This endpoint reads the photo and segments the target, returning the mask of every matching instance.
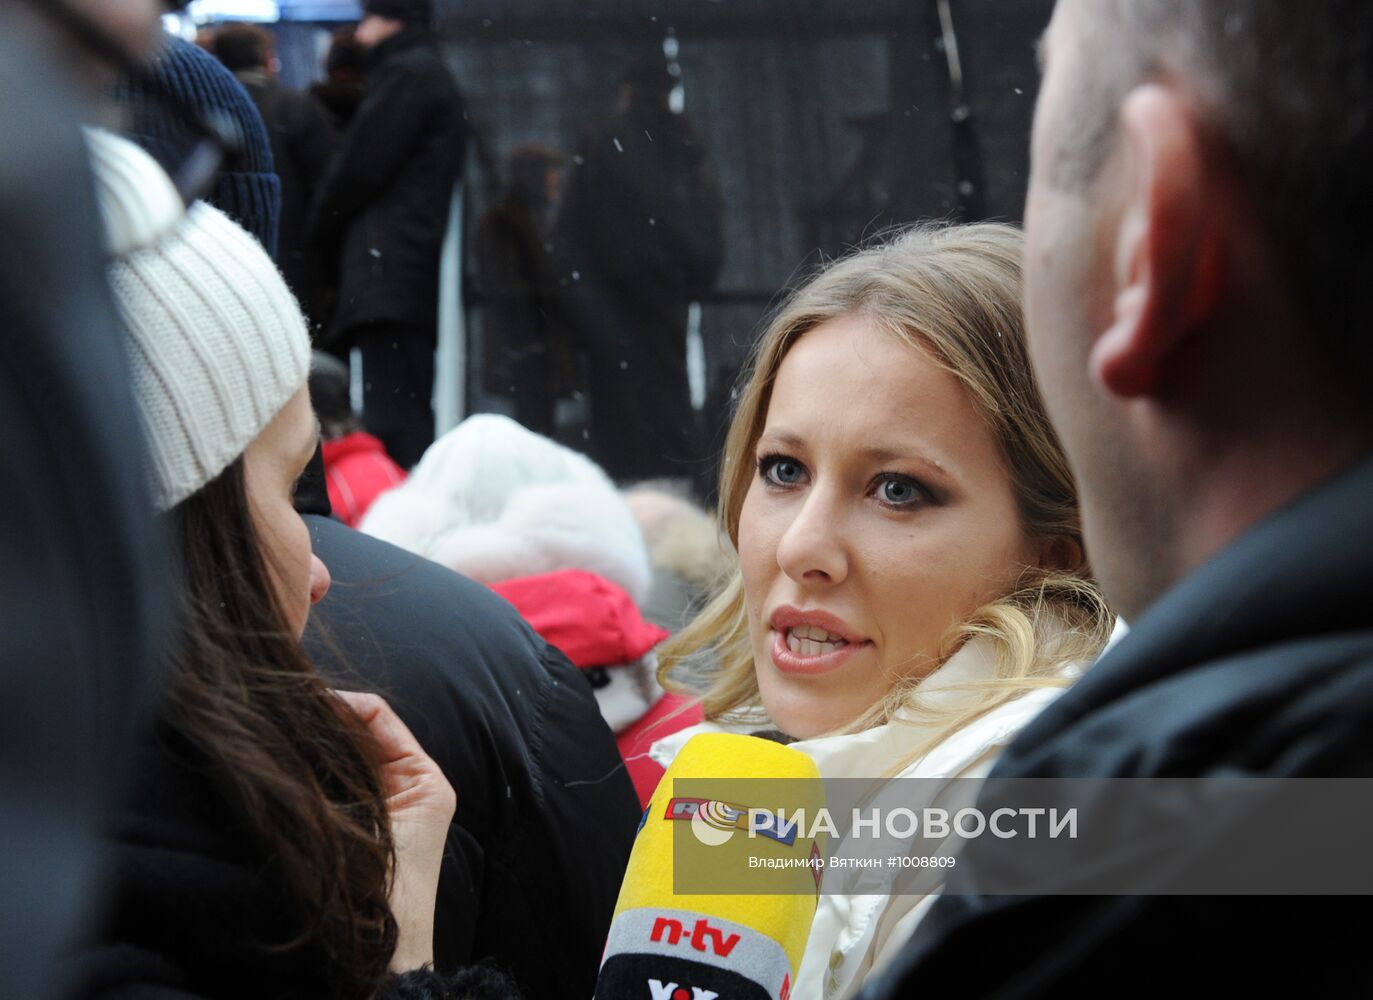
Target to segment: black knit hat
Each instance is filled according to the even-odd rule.
[[[364,14],[373,15],[406,22],[412,24],[431,25],[433,12],[431,0],[364,0],[362,7]]]
[[[215,58],[190,42],[168,35],[165,46],[146,79],[121,83],[118,98],[133,113],[128,137],[144,148],[170,173],[186,160],[202,137],[194,132],[185,119],[168,111],[169,100],[203,118],[223,118],[239,136],[238,148],[224,166],[211,190],[203,197],[252,233],[275,259],[280,201],[280,181],[274,169],[269,139],[260,114],[240,82]]]

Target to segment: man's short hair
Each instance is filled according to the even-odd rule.
[[[274,49],[274,39],[270,32],[256,25],[248,24],[230,24],[219,29],[214,35],[213,54],[232,72],[248,69],[266,68]]]
[[[1203,125],[1229,155],[1271,240],[1298,314],[1311,325],[1311,345],[1332,379],[1357,378],[1361,393],[1373,367],[1373,339],[1367,330],[1373,310],[1373,6],[1368,0],[1321,0],[1316,4],[1275,0],[1080,0],[1077,5],[1084,51],[1073,56],[1087,78],[1076,80],[1075,135],[1064,136],[1063,156],[1047,167],[1061,185],[1090,185],[1117,141],[1119,107],[1130,88],[1148,79],[1171,80],[1194,102]]]

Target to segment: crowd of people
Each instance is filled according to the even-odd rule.
[[[679,82],[661,52],[649,52],[622,73],[612,114],[592,124],[571,155],[539,142],[518,145],[500,163],[493,202],[474,222],[471,259],[478,385],[487,403],[541,434],[576,443],[619,481],[665,477],[699,480],[705,449],[700,418],[691,404],[687,366],[687,308],[713,285],[723,255],[722,200],[699,135],[669,101]],[[367,427],[402,468],[413,467],[433,438],[439,265],[456,185],[462,182],[474,125],[434,37],[430,0],[367,3],[365,21],[334,33],[325,65],[327,79],[304,93],[280,85],[273,34],[258,25],[231,23],[201,30],[196,43],[230,70],[248,94],[266,129],[280,194],[271,251],[313,329],[315,345],[345,361],[357,349]],[[190,53],[172,51],[160,57],[155,71],[166,77],[190,73],[179,89],[183,102],[204,105],[203,68],[195,68]]]
[[[222,29],[205,50],[160,36],[159,3],[11,2],[0,7],[0,70],[28,84],[0,113],[16,140],[0,152],[0,290],[13,348],[0,376],[5,458],[4,617],[6,958],[16,995],[102,997],[713,997],[654,930],[652,959],[679,976],[612,988],[599,978],[647,823],[682,805],[661,776],[716,733],[784,744],[818,773],[917,809],[906,788],[970,788],[983,812],[1014,806],[1027,781],[1248,779],[1239,814],[1195,783],[1127,811],[1098,784],[1073,802],[1082,829],[1112,833],[1069,871],[1038,868],[1023,839],[971,838],[948,868],[913,891],[896,870],[851,892],[817,870],[815,912],[793,966],[749,995],[811,1000],[945,995],[1035,997],[1196,987],[1350,993],[1362,979],[1361,921],[1332,894],[1366,891],[1368,815],[1347,805],[1339,826],[1303,816],[1281,837],[1284,779],[1363,779],[1373,758],[1373,624],[1360,582],[1373,576],[1373,414],[1366,388],[1373,205],[1362,172],[1373,160],[1373,12],[1357,0],[1302,7],[1251,0],[1060,0],[1043,38],[1025,226],[916,224],[817,268],[782,301],[754,342],[720,461],[716,523],[673,483],[624,481],[674,474],[693,419],[676,358],[633,337],[643,316],[670,330],[719,267],[718,203],[695,135],[662,119],[668,92],[657,66],[631,69],[617,111],[665,139],[678,183],[641,193],[594,129],[561,191],[561,153],[524,147],[498,210],[478,236],[491,267],[555,273],[567,239],[539,263],[510,264],[528,234],[572,224],[605,264],[555,310],[504,299],[515,417],[479,414],[430,443],[438,242],[432,197],[460,176],[462,104],[417,0],[371,0],[352,35],[369,70],[339,140],[327,112],[277,88],[260,32]],[[580,315],[618,362],[592,394],[623,432],[584,453],[553,440],[545,386],[556,376],[549,316]],[[617,198],[650,198],[696,223],[682,258],[632,256]],[[366,387],[360,424],[340,361],[317,351],[339,337],[361,349]],[[1317,854],[1335,859],[1336,879],[1301,878]],[[654,403],[666,429],[613,410]],[[335,247],[334,274],[318,271],[317,245]]]

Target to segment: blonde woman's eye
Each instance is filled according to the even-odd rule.
[[[759,461],[759,474],[768,482],[777,486],[788,486],[797,485],[805,480],[805,469],[800,463],[786,456],[780,455],[763,456]]]
[[[929,500],[929,493],[915,480],[905,475],[886,474],[877,485],[876,495],[879,500],[892,507],[909,507]]]

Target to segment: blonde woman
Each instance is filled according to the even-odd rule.
[[[871,779],[877,789],[890,777],[983,777],[1001,748],[1101,651],[1113,623],[1084,562],[1073,481],[1034,384],[1024,346],[1020,301],[1021,234],[1005,225],[912,229],[825,268],[785,302],[757,344],[726,444],[719,506],[724,529],[738,551],[738,570],[710,605],[663,651],[663,685],[700,694],[707,723],[656,743],[653,756],[665,766],[692,734],[718,728],[777,729],[815,759],[823,776]],[[899,948],[924,910],[920,896],[823,894],[793,995],[798,1000],[849,998]]]

